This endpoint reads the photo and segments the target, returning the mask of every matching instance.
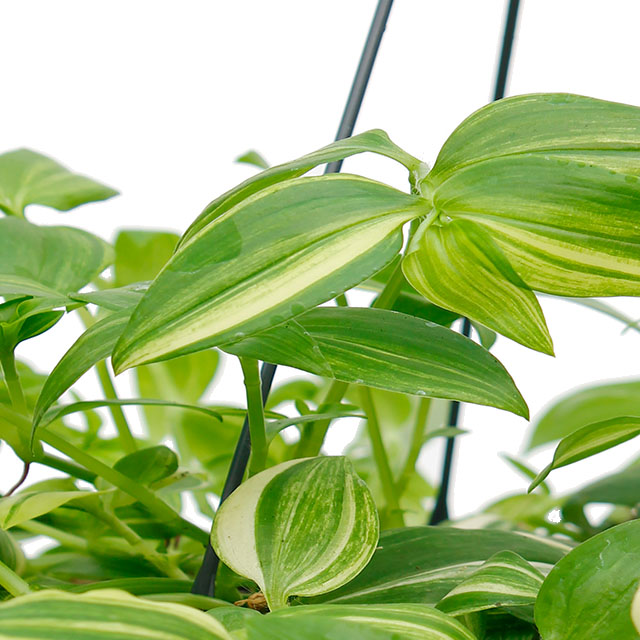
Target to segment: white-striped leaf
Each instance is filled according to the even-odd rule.
[[[556,449],[552,462],[540,472],[529,488],[530,492],[541,483],[549,474],[553,470],[576,462],[616,446],[633,438],[640,434],[640,417],[618,417],[611,419],[591,424],[581,428],[561,440]]]
[[[194,608],[166,602],[151,602],[114,589],[101,589],[82,594],[73,594],[65,592],[50,590],[19,597],[0,604],[0,637],[9,639],[40,640],[145,640],[232,640],[221,624],[210,616]]]
[[[535,607],[535,620],[541,635],[544,640],[637,640],[640,636],[634,627],[630,613],[632,601],[640,583],[640,521],[634,520],[611,528],[591,538],[579,545],[557,564],[546,578],[539,592]]]
[[[355,473],[349,460],[343,457],[320,457],[286,462],[257,474],[241,485],[222,505],[216,515],[211,537],[212,545],[221,559],[236,572],[252,579],[261,587],[271,610],[286,606],[289,596],[310,596],[334,590],[349,581],[363,569],[373,554],[378,538],[378,518],[372,496],[364,483]]]
[[[189,227],[180,241],[179,247],[213,220],[238,203],[261,190],[274,184],[301,176],[320,164],[334,162],[362,152],[373,152],[390,158],[402,164],[412,171],[419,171],[421,162],[393,143],[383,130],[373,129],[351,137],[339,140],[311,153],[286,163],[272,167],[248,179],[212,201]]]
[[[298,368],[325,377],[411,394],[460,400],[499,407],[527,418],[528,408],[507,371],[490,353],[473,342],[446,328],[414,317],[387,310],[364,308],[321,307],[310,311],[286,323],[222,348],[231,353]]]
[[[344,640],[476,640],[476,636],[467,628],[453,618],[425,605],[413,604],[380,604],[376,605],[314,605],[288,608],[260,618],[254,617],[247,619],[248,640],[298,640],[302,638],[310,640],[322,640],[337,638]]]
[[[467,578],[490,557],[499,552],[508,550],[516,553],[545,572],[569,551],[570,547],[558,541],[503,530],[477,530],[420,526],[383,532],[377,549],[370,563],[355,579],[334,592],[311,599],[312,603],[363,604],[394,602],[410,602],[427,604],[434,606],[461,581]]]
[[[436,605],[439,610],[454,616],[458,616],[484,610],[506,607],[522,618],[533,622],[533,606],[544,579],[544,575],[516,553],[509,551],[503,551],[492,556],[476,571],[452,590]]]
[[[520,343],[547,354],[553,354],[553,348],[543,314],[535,295],[522,280],[486,231],[478,225],[466,220],[453,220],[449,222],[441,218],[422,232],[419,230],[410,246],[402,266],[405,276],[417,290],[434,303],[483,324],[490,326],[504,335]],[[426,219],[423,226],[430,222]]]
[[[291,180],[268,187],[241,202],[215,219],[181,246],[155,280],[136,308],[113,353],[114,368],[119,372],[136,365],[238,340],[245,336],[281,323],[329,299],[362,281],[383,267],[395,257],[402,245],[401,225],[425,211],[426,201],[364,178],[338,174]]]
[[[631,616],[635,627],[640,635],[640,587],[639,587],[633,599],[632,603],[631,612]]]

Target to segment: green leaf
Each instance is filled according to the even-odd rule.
[[[178,459],[176,455],[172,450],[165,446],[160,445],[139,450],[125,456],[116,462],[114,469],[133,479],[142,484],[148,485],[165,478],[176,472],[178,468]]]
[[[303,175],[318,165],[333,162],[362,152],[374,152],[398,161],[412,171],[418,171],[421,162],[404,151],[392,142],[383,130],[374,129],[352,137],[340,140],[309,154],[287,163],[275,166],[252,177],[212,201],[189,227],[179,243],[179,248],[215,219],[245,199],[270,186]]]
[[[402,264],[405,277],[417,290],[434,303],[478,322],[530,348],[552,355],[553,347],[540,306],[534,294],[515,271],[491,237],[482,227],[467,220],[456,220],[442,215],[439,220],[425,219],[412,241]]]
[[[149,282],[138,282],[136,283],[112,289],[75,293],[68,296],[73,300],[84,304],[91,303],[111,311],[122,311],[127,310],[132,311],[138,303],[148,288]]]
[[[66,299],[68,293],[77,291],[97,276],[111,263],[113,256],[112,248],[101,239],[89,233],[70,227],[40,227],[18,218],[2,218],[0,222],[0,295],[33,295],[58,299],[57,305]]]
[[[580,388],[564,395],[547,409],[533,422],[531,437],[526,450],[530,451],[541,445],[558,440],[587,425],[625,415],[640,415],[640,381],[630,381],[600,384]]]
[[[513,551],[538,567],[555,564],[571,548],[558,541],[508,531],[492,530],[475,530],[419,526],[383,532],[377,549],[370,563],[354,580],[332,593],[311,599],[312,602],[368,604],[390,602],[416,602],[435,606],[444,596],[494,554],[507,550]]]
[[[1,562],[20,575],[24,571],[26,564],[24,554],[18,542],[13,538],[12,534],[0,528],[0,562]]]
[[[114,245],[115,252],[114,273],[115,286],[119,287],[153,279],[171,257],[179,239],[178,234],[167,232],[136,230],[123,230],[118,233]]]
[[[225,351],[298,368],[319,375],[353,383],[419,395],[455,399],[498,407],[526,417],[528,413],[526,404],[505,369],[491,354],[470,340],[441,326],[395,312],[377,309],[322,307],[311,311],[275,328],[223,347]]]
[[[95,492],[87,491],[31,491],[27,490],[16,495],[0,498],[0,527],[8,529],[25,521],[30,520],[53,510],[73,500],[96,494]]]
[[[108,199],[118,194],[118,192],[89,178],[73,173],[50,158],[27,149],[18,149],[0,155],[0,209],[9,215],[23,217],[26,205],[37,204],[51,207],[60,211],[67,211],[83,204]]]
[[[289,596],[315,595],[333,590],[349,581],[361,571],[373,554],[378,538],[378,518],[373,500],[366,486],[353,471],[350,461],[343,457],[321,457],[286,462],[255,475],[244,483],[222,504],[215,518],[211,537],[212,545],[221,559],[237,573],[251,578],[260,585],[271,610],[286,606]]]
[[[640,434],[640,418],[632,417],[618,417],[585,426],[561,440],[554,454],[553,461],[542,471],[538,475],[529,488],[530,492],[545,479],[552,470],[574,463],[630,440]]]
[[[111,640],[131,640],[136,637],[148,640],[211,640],[215,638],[226,640],[232,639],[220,624],[210,616],[193,608],[171,603],[156,603],[138,598],[122,591],[110,589],[102,589],[83,594],[71,594],[60,591],[48,590],[16,598],[0,604],[0,627],[4,636],[37,640],[82,640],[107,637]]]
[[[250,150],[235,159],[235,162],[239,163],[248,164],[252,166],[256,167],[260,169],[267,169],[271,166],[269,164],[260,153],[254,150]]]
[[[352,176],[337,174],[289,181],[264,189],[217,218],[182,245],[153,283],[133,313],[130,323],[116,346],[113,356],[115,371],[120,372],[133,366],[225,343],[281,323],[357,284],[387,264],[398,252],[402,243],[401,227],[407,221],[420,215],[426,203],[422,198],[408,195],[376,182]]]
[[[97,322],[84,332],[65,354],[55,367],[45,382],[34,411],[33,424],[35,429],[49,407],[85,373],[98,362],[108,357],[129,318],[129,312],[120,312],[111,315]]]
[[[480,568],[459,584],[442,599],[436,606],[439,610],[454,616],[491,609],[508,607],[512,611],[517,611],[520,617],[533,621],[533,607],[539,590],[545,577],[528,562],[514,552],[504,551],[491,556]]]
[[[385,640],[476,640],[476,636],[470,630],[454,619],[433,608],[417,604],[379,604],[377,605],[317,605],[288,608],[260,618],[251,617],[246,620],[249,640],[296,640],[303,638],[311,640],[327,640],[337,638],[344,640],[376,639]]]
[[[630,611],[632,599],[637,589],[640,576],[637,560],[640,555],[640,521],[636,520],[611,528],[579,545],[557,564],[544,581],[535,606],[535,621],[544,640],[571,640],[582,638],[593,640],[634,640],[639,637],[631,621]]]
[[[57,323],[64,314],[61,310],[51,310],[60,306],[61,299],[41,298],[33,298],[29,296],[19,296],[0,303],[0,347],[9,352],[15,349],[18,344],[47,330]]]

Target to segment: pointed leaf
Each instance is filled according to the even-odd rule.
[[[375,387],[419,395],[448,398],[495,406],[527,417],[527,407],[509,375],[495,358],[480,346],[448,329],[413,317],[386,310],[330,307],[320,307],[279,326],[223,348],[229,352],[302,369],[318,375]]]
[[[130,640],[137,638],[148,640],[232,640],[230,636],[218,622],[203,612],[193,608],[171,603],[154,603],[114,589],[102,589],[82,594],[73,594],[52,590],[47,590],[13,599],[0,604],[0,627],[5,637],[45,640],[86,640],[90,638],[108,638],[112,640]]]
[[[355,285],[383,267],[398,253],[402,243],[401,226],[407,221],[421,214],[426,201],[366,179],[337,174],[289,181],[265,189],[235,206],[184,243],[153,283],[136,309],[113,354],[114,367],[118,373],[133,366],[228,342],[281,323]]]
[[[239,163],[248,164],[256,167],[260,169],[267,169],[271,166],[264,158],[260,153],[255,150],[250,150],[235,159],[235,162]]]
[[[427,227],[428,219],[423,224],[423,231],[418,231],[403,262],[403,272],[411,284],[427,298],[433,302],[478,322],[526,346],[553,355],[553,349],[542,311],[534,294],[521,279],[487,232],[477,225],[465,220],[439,221]]]
[[[347,582],[360,572],[373,554],[378,538],[378,517],[370,492],[353,470],[350,462],[345,457],[322,457],[285,462],[254,476],[240,486],[220,508],[214,521],[211,539],[213,547],[222,560],[236,572],[251,578],[260,585],[271,610],[285,606],[289,597],[295,595],[315,595],[333,590]]]
[[[535,611],[536,623],[544,640],[571,640],[582,638],[593,640],[634,640],[639,637],[632,623],[630,612],[632,600],[640,580],[640,568],[637,560],[640,555],[640,521],[636,520],[609,529],[580,544],[555,566],[544,581],[536,602]]]
[[[89,178],[73,173],[50,158],[27,149],[18,149],[0,155],[0,209],[9,215],[24,216],[24,208],[30,204],[38,204],[48,206],[61,211],[67,211],[83,204],[108,199],[118,194],[118,192]]]
[[[160,445],[161,446],[150,447],[139,450],[120,458],[114,465],[114,469],[133,479],[142,484],[148,485],[165,478],[176,472],[178,468],[178,459],[175,453],[167,447]]]
[[[632,417],[618,417],[585,426],[561,440],[554,454],[553,461],[542,471],[538,475],[529,488],[530,492],[543,481],[552,470],[574,463],[618,445],[640,435],[640,418]]]
[[[252,177],[212,201],[189,227],[180,242],[179,248],[213,220],[243,200],[263,189],[275,184],[303,175],[318,165],[337,161],[359,153],[372,152],[394,159],[411,170],[417,170],[421,162],[404,151],[392,142],[384,131],[375,129],[351,137],[339,140],[316,151],[287,163],[275,166]]]
[[[8,529],[21,523],[47,513],[73,500],[96,494],[90,491],[31,491],[27,490],[16,495],[0,498],[0,527]]]

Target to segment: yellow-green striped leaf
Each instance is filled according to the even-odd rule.
[[[208,224],[181,246],[153,283],[136,308],[113,353],[114,368],[119,372],[136,365],[238,340],[246,335],[277,325],[329,299],[369,277],[393,259],[402,245],[401,225],[424,212],[427,203],[423,198],[406,194],[379,183],[359,177],[336,175],[291,180],[268,187],[242,201]]]
[[[249,640],[298,640],[302,638],[310,640],[325,640],[329,639],[354,640],[476,640],[476,636],[467,628],[453,618],[425,605],[413,604],[379,604],[377,605],[311,605],[281,610],[267,616],[247,618],[246,623]]]
[[[529,488],[530,492],[541,483],[549,474],[553,470],[579,461],[620,444],[635,437],[640,434],[640,417],[619,417],[584,426],[561,440],[556,449],[552,462],[540,472]]]
[[[460,400],[499,407],[523,416],[528,416],[527,406],[508,373],[490,353],[473,342],[446,328],[417,318],[387,310],[364,308],[321,307],[310,311],[288,322],[223,348],[233,354],[253,357],[270,362],[298,368],[325,377],[411,394]]]
[[[407,153],[391,141],[385,132],[379,129],[373,129],[351,137],[339,140],[311,153],[286,163],[272,167],[248,179],[212,201],[189,227],[180,241],[179,246],[186,242],[194,235],[223,213],[250,196],[267,187],[302,175],[321,164],[337,161],[359,153],[368,152],[377,153],[397,161],[412,171],[417,171],[421,165],[420,161]]]
[[[533,621],[533,606],[544,579],[544,575],[516,553],[509,551],[503,551],[492,556],[476,571],[447,594],[436,606],[439,610],[454,616],[458,616],[479,611],[506,607],[522,618]]]
[[[423,229],[418,231],[403,261],[402,267],[406,277],[415,288],[433,303],[489,326],[515,341],[544,353],[553,354],[553,348],[543,314],[535,295],[519,276],[488,233],[480,226],[467,220],[454,220],[442,215],[430,225],[431,219],[427,218],[423,223]]]
[[[220,624],[210,616],[194,608],[167,602],[153,602],[135,597],[125,592],[112,589],[101,589],[82,594],[73,594],[52,590],[19,597],[0,604],[0,637],[8,639],[43,640],[208,640],[216,639],[231,640],[230,636]]]
[[[115,196],[118,192],[89,178],[73,173],[50,158],[28,149],[18,149],[0,155],[0,209],[9,215],[24,216],[24,208],[32,203],[51,207],[60,211],[67,211],[85,203],[104,200]]]
[[[640,521],[634,520],[611,528],[591,538],[578,546],[556,565],[546,578],[539,592],[535,607],[535,620],[541,635],[544,640],[637,640],[640,636],[632,623],[631,604],[640,582]]]
[[[349,460],[343,457],[320,457],[286,462],[255,475],[243,484],[222,504],[215,518],[211,537],[212,545],[221,559],[236,572],[252,579],[261,587],[271,610],[285,607],[290,596],[309,596],[332,591],[349,581],[365,567],[374,551],[378,538],[378,518],[372,496],[364,483],[355,473]]]
[[[91,495],[95,495],[95,492],[85,491],[31,491],[27,490],[16,495],[0,498],[0,528],[8,529],[21,523],[49,512],[71,501]]]

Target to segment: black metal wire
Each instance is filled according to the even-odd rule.
[[[504,97],[517,23],[520,0],[510,0],[504,27],[501,53],[496,78],[493,101],[498,100]],[[447,439],[439,490],[435,505],[429,520],[429,525],[436,525],[448,519],[448,495],[455,448],[455,436]],[[451,406],[448,425],[457,427],[460,413],[460,402],[452,401]],[[471,324],[468,319],[464,318],[461,333],[468,338],[471,333]]]
[[[339,140],[348,137],[352,134],[362,103],[393,2],[393,0],[379,0],[351,88],[335,139]],[[244,421],[221,496],[220,504],[241,484],[249,459],[251,446],[248,420],[248,416]],[[215,593],[215,580],[220,560],[209,542],[206,549],[203,561],[191,589],[191,593],[213,597]],[[261,372],[263,405],[267,401],[277,366],[269,363],[262,363]],[[342,160],[328,164],[324,174],[340,172]]]

